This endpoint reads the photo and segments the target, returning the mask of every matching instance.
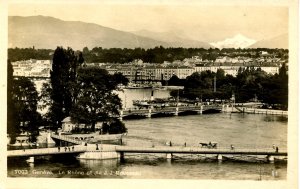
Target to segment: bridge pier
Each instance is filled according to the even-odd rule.
[[[175,113],[175,114],[173,115],[178,116],[179,110],[178,106],[177,108],[176,106]]]
[[[119,153],[120,157],[120,162],[125,162],[124,152],[121,152]]]
[[[202,114],[203,112],[203,104],[202,106],[201,104],[199,113]]]
[[[152,110],[151,108],[150,108],[146,116],[147,118],[151,118]]]
[[[34,157],[32,156],[33,157],[29,157],[26,161],[29,163],[34,163]]]
[[[121,122],[123,119],[123,110],[120,110],[120,117],[119,118]]]
[[[274,163],[274,156],[267,156],[268,162],[273,163]]]
[[[222,108],[222,112],[225,112],[225,105],[223,103]]]
[[[166,156],[167,159],[172,159],[173,158],[173,154],[171,153],[167,153]]]
[[[47,134],[47,139],[46,137],[47,144],[54,144],[55,143],[51,137],[51,133],[49,131]]]
[[[221,154],[218,154],[217,158],[219,162],[223,162],[222,161],[223,158]]]

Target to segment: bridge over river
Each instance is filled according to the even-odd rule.
[[[175,116],[187,113],[192,113],[202,114],[214,112],[218,112],[225,111],[225,105],[189,105],[187,106],[181,106],[167,107],[169,106],[164,107],[160,107],[156,108],[152,107],[141,109],[132,109],[122,110],[120,114],[121,119],[122,118],[126,118],[131,116],[152,117],[160,115],[162,116],[175,115]]]
[[[174,154],[187,154],[210,155],[215,155],[219,161],[223,159],[223,158],[239,156],[260,156],[273,163],[276,157],[286,159],[288,155],[287,151],[283,150],[277,151],[271,147],[267,148],[258,148],[260,147],[252,148],[235,148],[233,149],[229,147],[215,148],[205,148],[193,146],[158,146],[152,147],[111,145],[104,145],[100,144],[98,145],[77,145],[66,147],[44,148],[37,149],[15,150],[11,150],[7,152],[7,158],[18,157],[30,157],[34,163],[34,157],[39,156],[70,154],[76,155],[83,154],[88,153],[86,154],[92,153],[92,156],[87,155],[88,159],[102,159],[101,153],[106,153],[108,152],[114,154],[113,158],[119,158],[122,162],[125,158],[125,154],[165,154],[168,159],[172,158]]]
[[[230,147],[214,148],[191,147],[179,146],[169,146],[147,147],[139,147],[121,146],[117,146],[116,148],[116,152],[120,153],[120,158],[124,160],[124,154],[134,153],[145,154],[160,153],[167,154],[167,158],[172,158],[173,154],[187,154],[210,155],[217,155],[217,160],[222,160],[223,156],[233,156],[237,155],[241,156],[245,155],[246,156],[264,156],[270,161],[274,161],[274,157],[277,156],[283,157],[287,157],[287,153],[288,154],[286,150],[281,151],[277,151],[274,149],[270,147],[271,148],[241,148],[235,149],[237,148],[231,149]]]

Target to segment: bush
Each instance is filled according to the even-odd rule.
[[[118,119],[114,119],[108,123],[103,123],[102,128],[103,135],[104,134],[118,134],[125,133],[127,132],[127,128],[126,128],[124,123]]]

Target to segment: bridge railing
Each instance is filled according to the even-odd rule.
[[[181,106],[183,107],[179,107],[178,110],[180,111],[193,110],[199,110],[202,108],[199,106]]]
[[[8,157],[27,156],[33,156],[59,154],[66,154],[77,153],[101,151],[104,152],[115,152],[116,146],[117,145],[103,144],[93,145],[89,144],[86,146],[79,145],[67,146],[57,147],[49,148],[31,149],[15,150],[11,150],[7,151],[7,155]]]
[[[68,142],[80,145],[84,142],[80,141],[79,141],[63,135],[58,135],[51,133],[50,137],[51,136],[53,138],[54,138]]]
[[[152,111],[153,113],[162,112],[175,112],[176,111],[176,107],[166,107],[162,108],[153,108]]]
[[[236,154],[234,153],[241,154],[248,154],[253,155],[257,154],[264,155],[272,154],[276,155],[276,152],[279,156],[280,155],[287,153],[287,151],[282,149],[278,151],[278,152],[274,149],[266,148],[234,148],[232,149],[227,147],[225,148],[206,148],[196,147],[188,146],[190,147],[178,146],[160,146],[150,147],[142,148],[144,147],[124,146],[116,146],[116,151],[120,152],[143,153],[204,153],[208,154],[211,153],[215,154],[218,153],[222,153],[231,154],[229,153]]]
[[[264,114],[279,115],[288,115],[288,111],[276,110],[264,109],[248,108],[244,108],[245,113],[251,113]]]
[[[134,148],[139,149],[143,148],[147,149],[151,148],[160,149],[164,149],[168,148],[173,149],[186,149],[191,148],[189,149],[216,150],[231,150],[246,151],[244,150],[258,151],[275,152],[276,150],[276,144],[274,147],[271,143],[271,145],[232,145],[226,145],[218,144],[215,148],[207,146],[203,146],[200,144],[196,144],[188,145],[187,143],[186,147],[184,144],[172,143],[172,146],[168,145],[147,144],[146,144],[138,146],[121,146],[121,148]],[[280,151],[287,151],[287,148],[284,146],[279,146],[278,149]]]
[[[123,115],[132,114],[140,114],[147,113],[150,111],[147,109],[141,109],[139,110],[125,110],[123,111]]]
[[[51,148],[45,148],[35,149],[31,149],[15,150],[7,151],[7,155],[8,157],[13,156],[29,156],[42,155],[53,154],[57,154],[62,153],[60,154],[66,153],[83,152],[87,151],[89,149],[85,146],[77,145],[73,145],[75,146],[63,147],[57,148],[59,147]]]

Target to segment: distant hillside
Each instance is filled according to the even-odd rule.
[[[76,50],[81,50],[86,46],[90,49],[95,47],[112,48],[133,48],[137,47],[146,48],[152,48],[156,46],[194,48],[214,48],[212,45],[205,42],[188,39],[186,37],[170,32],[165,32],[161,33],[144,30],[131,33],[113,29],[94,24],[76,21],[65,21],[51,17],[41,16],[30,16],[28,17],[12,16],[8,18],[8,47],[12,48],[16,47],[23,48],[31,47],[47,49],[54,49],[58,46],[71,47]],[[273,38],[259,41],[250,46],[250,48],[288,48],[288,34],[284,34]],[[238,44],[241,46],[245,44]]]
[[[160,41],[162,41],[168,43],[170,47],[175,47],[194,48],[204,48],[208,49],[209,48],[213,48],[213,46],[205,42],[188,39],[180,36],[174,33],[170,32],[154,32],[146,30],[138,30],[140,31],[131,32],[133,33],[140,36],[147,37]]]
[[[38,16],[23,17],[13,16],[8,18],[8,39],[9,43],[7,47],[11,48],[18,47],[22,48],[35,46],[37,48],[53,49],[59,46],[69,46],[75,49],[82,50],[82,48],[86,46],[89,48],[97,47],[110,48],[118,47],[119,48],[136,48],[134,47],[150,48],[161,45],[164,46],[168,46],[167,43],[155,40],[145,37],[138,36],[128,32],[124,32],[94,24],[75,21],[63,21],[52,17]]]
[[[287,33],[269,39],[261,40],[250,46],[249,48],[281,48],[288,49],[288,35]]]

